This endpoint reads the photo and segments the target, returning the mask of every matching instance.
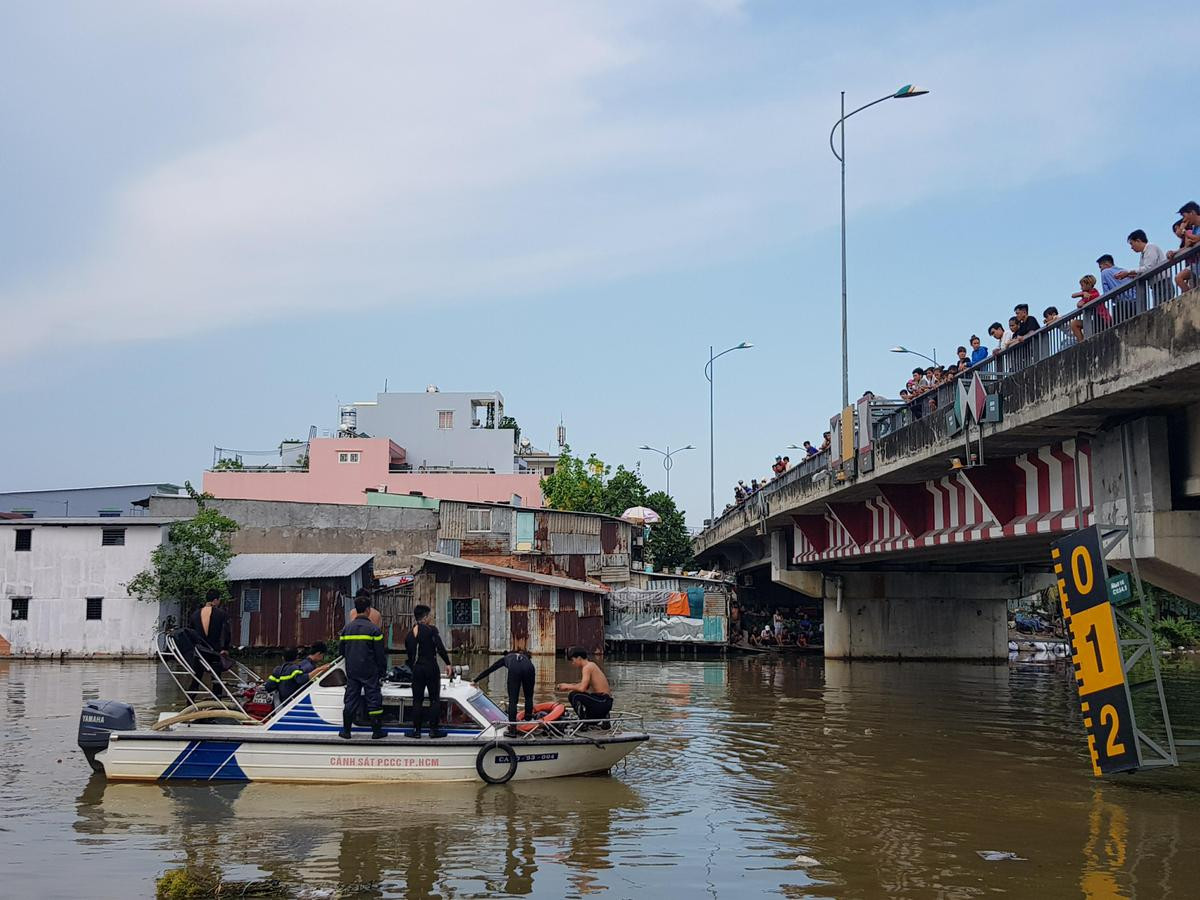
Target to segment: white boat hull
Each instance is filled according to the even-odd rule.
[[[211,733],[198,738],[137,732],[115,735],[108,748],[96,756],[109,780],[150,781],[166,780],[306,782],[448,782],[481,780],[475,765],[482,749],[490,747],[482,759],[486,771],[501,776],[509,766],[508,747],[516,751],[518,761],[512,780],[528,780],[606,772],[647,738],[643,735],[624,735],[611,738],[493,742],[477,740],[414,741],[400,736],[379,741],[356,737],[348,741],[317,736],[272,735],[270,739],[239,740],[235,729],[204,729]]]

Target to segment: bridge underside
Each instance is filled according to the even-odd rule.
[[[768,565],[771,582],[825,603],[827,656],[998,658],[1006,655],[1005,602],[1046,585],[1050,541],[1086,525],[1132,526],[1133,537],[1110,551],[1110,563],[1128,569],[1132,550],[1146,579],[1200,603],[1200,303],[1194,292],[1009,376],[1000,383],[1004,421],[984,427],[983,464],[952,469],[953,458],[967,459],[962,436],[945,435],[945,419],[922,420],[874,442],[872,471],[839,484],[828,471],[790,473],[726,516],[696,539],[697,556],[705,563],[740,573]]]

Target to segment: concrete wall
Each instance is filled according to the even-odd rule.
[[[35,656],[152,655],[158,624],[165,618],[179,613],[173,605],[161,605],[130,598],[124,585],[149,565],[151,553],[163,540],[167,529],[161,525],[135,525],[115,520],[110,527],[126,527],[125,546],[101,546],[101,525],[18,525],[33,528],[31,551],[14,551],[14,523],[0,523],[0,655]],[[28,620],[13,622],[11,616],[13,597],[30,597]],[[101,620],[88,621],[85,617],[87,597],[103,597]]]
[[[317,439],[311,442],[309,471],[209,471],[204,473],[204,490],[218,498],[286,501],[335,504],[367,504],[366,488],[398,495],[418,492],[432,498],[507,503],[516,493],[527,507],[541,507],[540,476],[512,474],[512,464],[496,473],[389,473],[392,441],[386,438],[358,439]],[[350,451],[359,453],[358,463],[342,463],[337,460],[341,451]]]
[[[1029,593],[1050,583],[1049,576],[1026,578],[1023,585],[1013,576],[947,573],[843,574],[841,611],[838,607],[835,578],[827,581],[824,605],[825,656],[831,658],[949,659],[1002,660],[1007,658],[1007,599]]]
[[[175,493],[183,489],[178,485],[149,483],[143,484],[57,490],[0,492],[0,512],[33,510],[35,517],[62,517],[67,516],[94,517],[105,511],[117,510],[122,515],[136,515],[144,513],[144,508],[132,506],[134,501],[144,500],[156,492]]]
[[[406,449],[408,463],[415,467],[424,466],[489,467],[497,473],[514,472],[515,432],[507,429],[472,428],[471,400],[490,400],[496,403],[496,422],[503,413],[503,399],[498,392],[461,393],[457,392],[421,392],[417,393],[379,393],[374,403],[355,404],[358,431],[373,437],[387,437]],[[453,427],[446,429],[439,428],[440,411],[453,411]]]
[[[217,499],[211,505],[240,524],[242,529],[233,536],[232,545],[237,553],[371,553],[375,555],[374,568],[376,576],[414,569],[418,563],[413,556],[436,549],[439,518],[436,510],[270,501]],[[152,515],[189,516],[195,513],[195,503],[189,498],[157,498],[151,502]]]

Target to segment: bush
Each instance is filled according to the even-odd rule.
[[[1192,648],[1200,645],[1200,623],[1179,617],[1166,617],[1155,622],[1153,628],[1155,636],[1172,648],[1179,647]]]

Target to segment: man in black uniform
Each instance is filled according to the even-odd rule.
[[[387,736],[381,724],[382,708],[381,679],[387,668],[387,655],[381,630],[371,622],[367,614],[370,607],[369,598],[359,596],[355,600],[356,616],[346,625],[341,634],[341,647],[345,662],[346,683],[344,697],[343,728],[338,735],[344,739],[351,739],[353,725],[360,703],[365,703],[366,711],[371,723],[373,740]]]
[[[405,641],[409,667],[412,673],[413,712],[413,738],[420,738],[424,716],[423,706],[425,694],[429,694],[431,710],[430,738],[443,738],[444,734],[439,727],[441,673],[437,660],[438,655],[449,667],[450,659],[437,628],[425,622],[430,610],[429,606],[417,605],[414,609],[415,624],[407,635]]]
[[[279,696],[280,703],[284,702],[308,683],[313,672],[322,664],[327,647],[324,642],[317,641],[309,649],[307,655],[300,657],[301,650],[292,651],[290,660],[276,669],[268,681]]]
[[[535,682],[535,669],[529,654],[524,651],[514,651],[505,655],[470,680],[478,683],[501,667],[507,668],[507,687],[508,697],[507,714],[509,722],[516,722],[518,697],[523,691],[524,697],[524,721],[533,720],[533,697]]]

